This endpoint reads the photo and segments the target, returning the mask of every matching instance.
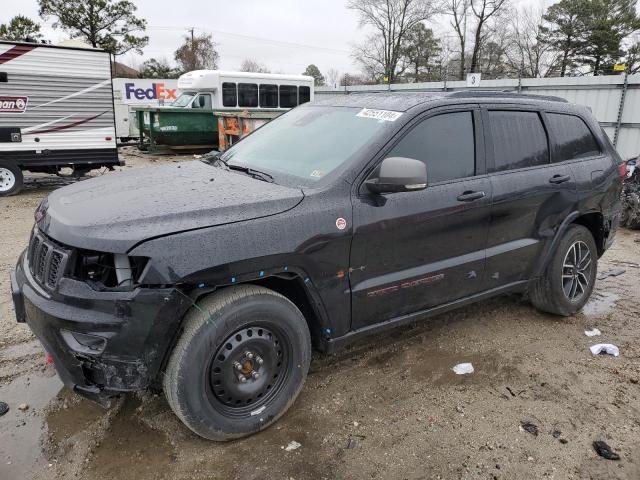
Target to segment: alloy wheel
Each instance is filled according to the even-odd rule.
[[[577,241],[572,244],[564,258],[562,272],[562,283],[564,295],[572,302],[576,302],[580,301],[587,291],[591,280],[591,272],[593,267],[591,251],[585,242],[581,241]]]

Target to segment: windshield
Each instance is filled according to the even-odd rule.
[[[266,124],[228,150],[221,158],[231,166],[236,165],[290,175],[314,182],[319,180],[344,163],[368,143],[391,122],[358,115],[362,109],[357,108],[306,106],[296,108]]]
[[[180,95],[171,105],[174,107],[186,107],[189,103],[194,97],[196,93],[190,92],[185,92]]]

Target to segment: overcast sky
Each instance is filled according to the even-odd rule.
[[[237,70],[244,58],[252,58],[265,64],[273,71],[288,73],[302,73],[309,63],[315,63],[324,74],[332,67],[342,73],[358,71],[358,66],[353,63],[350,53],[352,45],[362,41],[366,36],[366,31],[359,27],[357,14],[345,8],[346,0],[241,0],[237,1],[205,0],[133,0],[138,7],[137,15],[147,20],[147,30],[150,40],[142,56],[131,54],[124,55],[124,63],[134,66],[151,57],[166,58],[173,63],[173,53],[182,41],[182,37],[193,26],[197,32],[212,33],[220,56],[220,69]],[[1,0],[0,24],[17,14],[25,15],[44,24],[43,34],[54,43],[69,37],[61,29],[54,30],[38,17],[37,0]],[[538,4],[551,4],[552,0],[515,0],[515,3]],[[442,19],[439,24],[431,25],[436,31],[444,32],[447,19]]]
[[[173,53],[190,27],[196,28],[196,32],[212,33],[220,56],[220,68],[236,70],[244,58],[253,58],[266,64],[270,69],[290,73],[301,73],[309,63],[315,63],[324,73],[331,67],[343,72],[358,71],[350,56],[350,45],[365,35],[359,27],[357,15],[345,8],[345,0],[242,0],[238,1],[204,0],[133,0],[138,7],[137,15],[147,20],[147,33],[150,39],[142,58],[137,55],[125,55],[125,63],[135,64],[152,57],[164,57],[173,62]],[[0,24],[20,13],[39,21],[37,0],[1,0]],[[46,27],[43,33],[55,43],[68,37],[62,31]]]

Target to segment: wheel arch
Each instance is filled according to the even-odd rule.
[[[604,252],[605,248],[606,234],[604,217],[601,212],[596,211],[584,212],[574,211],[567,215],[556,231],[551,240],[547,242],[545,248],[540,257],[540,261],[534,273],[533,278],[536,278],[543,274],[557,247],[561,239],[567,230],[571,225],[581,225],[588,229],[593,235],[599,258]]]
[[[326,344],[325,328],[330,328],[327,315],[321,300],[307,276],[302,272],[288,270],[272,272],[261,277],[258,273],[254,278],[249,278],[233,284],[227,284],[201,288],[194,288],[188,294],[193,300],[194,304],[206,296],[224,289],[232,289],[242,285],[256,285],[265,287],[282,295],[293,303],[302,313],[307,323],[314,348],[324,351]]]

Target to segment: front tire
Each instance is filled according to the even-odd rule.
[[[597,273],[597,248],[593,237],[590,231],[582,225],[572,225],[567,230],[554,253],[550,262],[542,276],[534,281],[530,291],[531,300],[536,309],[562,316],[569,316],[581,310],[588,300],[593,290]]]
[[[299,393],[306,378],[311,358],[311,341],[306,321],[297,307],[283,296],[267,288],[251,285],[245,285],[224,290],[204,298],[186,315],[183,332],[172,353],[166,368],[163,385],[168,402],[174,412],[193,432],[207,439],[225,441],[243,437],[266,428],[277,420],[291,405]]]

